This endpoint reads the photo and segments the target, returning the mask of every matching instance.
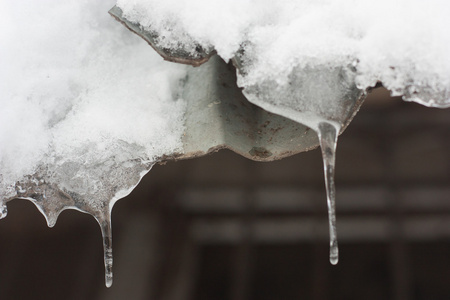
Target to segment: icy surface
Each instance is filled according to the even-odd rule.
[[[247,99],[251,102],[263,108],[268,111],[281,115],[303,124],[313,129],[318,133],[319,129],[318,124],[323,121],[330,121],[342,127],[359,108],[362,92],[356,86],[354,82],[355,75],[354,68],[350,67],[336,67],[332,68],[328,66],[318,65],[314,67],[294,68],[288,77],[287,82],[279,82],[275,79],[267,79],[247,85],[243,92]],[[239,82],[246,81],[241,76]]]
[[[376,2],[365,0],[325,0],[321,1],[303,0],[282,0],[278,1],[256,0],[220,0],[216,1],[198,0],[183,1],[177,0],[118,0],[117,4],[123,11],[126,18],[159,35],[160,46],[170,48],[185,47],[195,53],[195,42],[206,48],[213,47],[223,59],[228,60],[240,53],[243,59],[244,77],[240,82],[244,88],[265,81],[275,81],[280,84],[286,84],[293,69],[301,70],[306,67],[327,66],[331,68],[355,66],[355,81],[362,91],[380,81],[395,95],[404,95],[405,100],[415,101],[428,106],[446,107],[450,106],[450,38],[448,31],[450,27],[450,2],[443,0],[422,1],[418,0],[380,1]]]
[[[165,62],[142,41],[109,16],[107,12],[114,5],[114,1],[59,1],[55,0],[37,1],[11,1],[2,1],[2,14],[0,24],[0,219],[7,214],[6,202],[16,197],[30,199],[45,216],[49,226],[53,226],[62,210],[72,208],[92,214],[101,226],[104,237],[107,286],[112,283],[112,272],[110,213],[114,202],[128,194],[161,155],[182,150],[181,138],[183,134],[185,102],[179,97],[187,67]]]
[[[95,201],[94,195],[105,193],[106,187],[122,180],[125,174],[117,171],[118,167],[131,170],[136,163],[149,164],[155,157],[180,150],[183,125],[184,102],[178,98],[180,80],[185,77],[185,67],[165,62],[155,54],[138,38],[131,34],[107,14],[108,9],[115,3],[110,1],[53,1],[7,1],[2,6],[2,10],[7,12],[1,20],[0,56],[2,61],[0,71],[0,169],[2,198],[9,198],[16,193],[15,183],[25,175],[32,175],[45,169],[49,177],[59,180],[67,191],[89,195],[87,201]]]

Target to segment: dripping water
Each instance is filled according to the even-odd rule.
[[[323,160],[325,182],[327,198],[328,213],[330,242],[330,263],[334,265],[338,264],[339,255],[337,239],[335,204],[335,184],[334,180],[335,160],[335,154],[338,134],[340,130],[340,125],[329,122],[321,122],[318,126],[318,133]]]

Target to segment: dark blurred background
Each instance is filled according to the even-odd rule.
[[[385,89],[377,89],[371,94],[350,126],[339,138],[336,173],[337,195],[337,218],[340,258],[338,266],[331,266],[328,260],[328,233],[327,212],[321,155],[318,149],[271,163],[253,162],[229,151],[222,151],[206,157],[155,166],[131,195],[117,203],[113,211],[114,261],[114,284],[109,290],[104,285],[103,252],[99,226],[91,216],[74,211],[63,212],[54,228],[49,230],[44,219],[30,201],[18,200],[8,203],[8,217],[0,222],[0,299],[156,299],[160,300],[271,299],[450,299],[450,110],[433,109],[391,98]]]

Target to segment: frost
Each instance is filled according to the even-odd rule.
[[[245,61],[245,80],[240,83],[246,88],[262,81],[275,81],[279,84],[286,84],[293,71],[309,67],[326,66],[332,69],[351,65],[355,67],[355,81],[359,88],[364,90],[380,81],[395,95],[403,95],[405,100],[418,102],[428,106],[450,107],[450,36],[447,31],[450,26],[450,2],[443,0],[435,0],[424,2],[419,0],[379,1],[374,6],[373,1],[326,0],[322,1],[302,0],[298,1],[232,0],[213,1],[199,0],[184,1],[172,0],[118,0],[117,4],[123,11],[126,18],[159,35],[160,47],[185,47],[193,50],[196,43],[206,48],[213,47],[222,58],[228,60],[240,55]]]

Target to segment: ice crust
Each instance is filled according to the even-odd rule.
[[[11,1],[2,1],[2,16],[0,26],[0,204],[15,197],[29,198],[44,212],[51,226],[62,209],[73,208],[99,215],[99,211],[107,212],[114,201],[128,194],[150,168],[157,157],[182,150],[181,138],[184,131],[184,120],[185,102],[180,98],[183,79],[186,75],[186,67],[164,61],[136,36],[132,34],[107,14],[108,10],[114,5],[114,1],[56,1]]]
[[[271,81],[278,85],[286,84],[293,69],[300,70],[308,67],[327,66],[333,69],[352,65],[355,69],[355,82],[362,91],[380,81],[395,95],[403,95],[405,100],[418,102],[427,106],[444,107],[450,106],[450,38],[448,31],[450,27],[450,2],[443,0],[422,1],[418,0],[381,1],[355,0],[282,0],[278,1],[256,0],[224,0],[220,1],[194,0],[187,1],[173,0],[118,0],[117,4],[123,11],[126,18],[159,35],[160,46],[170,48],[183,47],[194,51],[196,42],[205,48],[214,48],[223,59],[227,60],[241,55],[243,71],[239,82],[244,88]]]

